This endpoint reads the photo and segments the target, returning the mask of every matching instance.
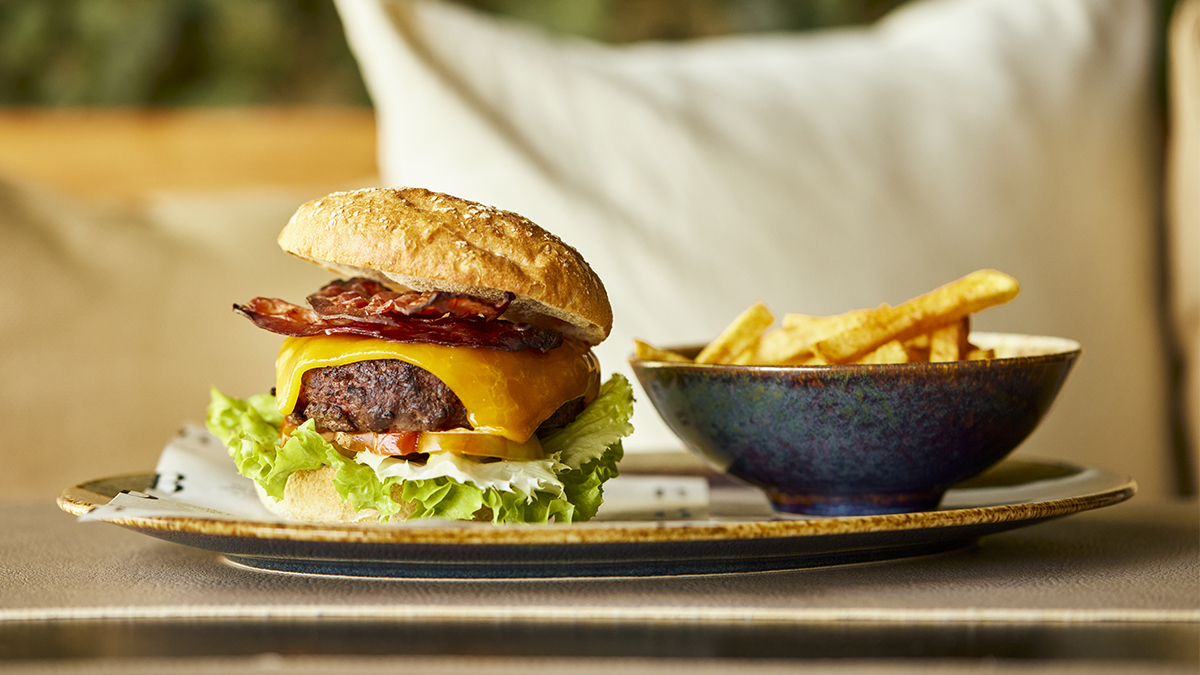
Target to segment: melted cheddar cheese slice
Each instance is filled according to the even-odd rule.
[[[277,395],[280,412],[287,415],[296,407],[303,374],[309,370],[375,359],[398,359],[429,371],[444,382],[460,398],[468,413],[468,419],[476,431],[498,435],[519,443],[527,441],[538,427],[564,403],[582,396],[589,400],[595,396],[599,382],[598,361],[586,345],[568,341],[558,348],[545,353],[534,350],[508,352],[491,349],[394,342],[365,337],[337,335],[286,338],[276,361]]]

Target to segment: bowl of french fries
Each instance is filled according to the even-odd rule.
[[[1014,299],[1020,289],[1014,278],[993,270],[981,270],[894,307],[888,305],[831,316],[786,314],[780,323],[763,303],[752,305],[709,344],[667,349],[638,340],[630,364],[657,411],[688,448],[722,471],[762,488],[778,512],[830,516],[912,512],[936,509],[945,490],[999,462],[1022,442],[1045,416],[1081,351],[1079,343],[1065,338],[970,331],[970,315]]]

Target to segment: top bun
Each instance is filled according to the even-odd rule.
[[[301,206],[280,234],[278,242],[285,251],[343,276],[371,278],[395,290],[444,291],[497,301],[508,291],[517,295],[502,318],[550,327],[594,345],[604,340],[611,330],[612,310],[602,282],[576,250],[519,214],[420,188],[376,188],[331,194]]]

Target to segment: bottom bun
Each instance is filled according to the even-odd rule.
[[[381,523],[380,512],[369,508],[356,511],[337,491],[333,483],[337,470],[330,464],[317,469],[296,471],[289,476],[284,489],[284,499],[277,501],[270,496],[255,482],[255,489],[260,500],[267,509],[276,515],[289,520],[320,523]],[[418,503],[402,499],[403,488],[399,483],[391,486],[391,498],[401,505],[401,509],[389,518],[393,522],[405,521],[418,509]],[[473,520],[487,523],[493,519],[491,509],[484,507],[475,512]]]
[[[290,520],[325,523],[380,523],[380,514],[374,509],[354,510],[350,504],[343,500],[333,485],[336,470],[334,466],[326,465],[318,469],[297,471],[289,476],[284,489],[284,499],[275,501],[256,482],[255,486],[260,500],[268,510],[279,516]],[[404,501],[401,497],[402,486],[392,485],[392,498],[404,507],[390,519],[397,521],[404,520],[417,509],[417,503]]]

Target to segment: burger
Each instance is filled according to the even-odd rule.
[[[576,250],[519,214],[417,187],[338,192],[302,205],[278,236],[283,250],[338,275],[301,305],[262,296],[233,308],[260,328],[283,335],[272,391],[239,400],[213,390],[207,426],[226,445],[241,475],[253,480],[264,506],[283,518],[320,522],[366,522],[435,517],[508,523],[581,522],[594,516],[602,500],[603,482],[616,475],[624,437],[631,432],[632,391],[627,379],[615,374],[602,384],[598,362],[591,348],[609,336],[613,314],[602,282]]]

